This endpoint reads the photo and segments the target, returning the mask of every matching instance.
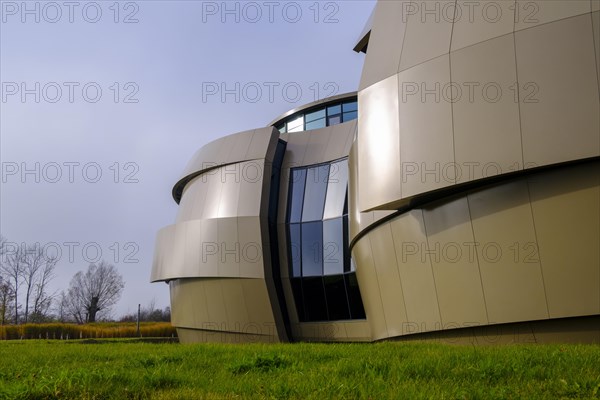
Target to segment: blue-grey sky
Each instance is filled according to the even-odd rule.
[[[155,236],[159,228],[173,223],[177,209],[170,190],[194,152],[209,141],[236,132],[264,126],[285,111],[326,96],[356,90],[365,56],[351,51],[374,6],[374,1],[267,1],[263,2],[157,1],[40,2],[2,1],[0,27],[0,79],[2,86],[0,109],[0,157],[3,171],[0,189],[0,232],[12,242],[40,243],[49,252],[62,252],[52,290],[65,289],[72,275],[100,257],[116,265],[127,283],[114,315],[135,311],[138,303],[146,304],[154,298],[158,307],[169,305],[168,285],[149,283]],[[222,89],[229,90],[223,99]]]

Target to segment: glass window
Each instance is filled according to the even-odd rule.
[[[287,132],[293,132],[302,131],[304,128],[304,115],[300,115],[300,116],[292,120],[287,123]]]
[[[302,216],[302,221],[318,221],[322,220],[326,193],[327,189],[327,182],[329,178],[329,165],[322,165],[315,167],[309,168],[306,177],[306,186],[304,196],[304,202]]]
[[[345,112],[343,115],[343,122],[347,122],[352,120],[357,119],[357,113],[356,111],[352,111],[350,112]]]
[[[348,168],[347,159],[331,164],[329,174],[327,192],[323,219],[335,218],[342,216],[344,210],[344,206],[348,181]]]
[[[364,309],[355,273],[344,274],[350,310],[351,318],[356,319],[362,319],[366,318]]]
[[[344,254],[343,231],[343,227],[342,218],[338,218],[334,219],[323,221],[323,255],[324,275],[331,275],[342,274],[344,271]]]
[[[307,170],[303,168],[301,169],[292,169],[291,172],[292,179],[290,183],[291,193],[288,200],[289,204],[288,219],[289,222],[300,222],[302,218],[302,214]]]
[[[292,277],[301,277],[301,270],[302,260],[301,256],[302,252],[301,241],[301,224],[289,224],[289,235],[290,255],[289,253],[291,268],[292,266]]]
[[[305,115],[305,119],[307,123],[315,120],[325,118],[325,109],[321,109],[307,114]]]
[[[344,103],[343,106],[343,112],[345,113],[349,111],[357,111],[357,103],[355,100],[354,102]]]
[[[302,263],[302,276],[321,276],[323,273],[323,260],[322,256],[323,242],[323,225],[322,221],[317,221],[315,222],[303,223],[301,228],[302,246],[302,253],[301,257]]]
[[[338,104],[338,105],[331,106],[327,108],[327,110],[328,116],[332,116],[337,114],[341,114],[341,105]]]
[[[302,290],[302,280],[299,278],[294,278],[290,280],[293,294],[297,312],[298,313],[298,317],[300,321],[305,321],[306,317],[304,309],[304,302]]]
[[[306,123],[306,128],[307,132],[309,130],[322,128],[326,127],[326,122],[325,118],[324,118],[309,122]]]
[[[334,116],[328,117],[328,126],[336,125],[341,123],[341,115],[338,115]]]
[[[346,320],[350,318],[349,306],[347,300],[345,284],[343,275],[339,275],[335,276],[327,276],[323,278],[326,296],[328,314],[329,320]]]
[[[302,278],[302,284],[303,294],[306,316],[306,320],[311,321],[327,321],[328,319],[326,301],[323,285],[322,277],[315,277],[311,278]]]
[[[305,113],[302,111],[287,117],[287,122],[280,123],[275,126],[281,133],[295,132],[323,128],[327,126],[335,125],[352,120],[357,119],[357,111],[358,109],[357,100],[340,103],[321,108]]]
[[[328,321],[355,319],[365,319],[365,314],[355,274],[356,269],[349,250],[349,225],[347,212],[348,192],[348,169],[347,158],[330,164],[291,169],[290,177],[286,233],[288,240],[288,250],[290,281],[299,320],[303,322],[310,321]]]
[[[349,245],[349,227],[348,216],[344,214],[343,218],[343,225],[342,229],[343,239],[342,237],[343,243],[343,255],[344,257],[343,262],[344,262],[343,266],[344,272],[355,271],[352,268],[354,264],[351,258],[350,250]]]

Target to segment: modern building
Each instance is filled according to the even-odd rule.
[[[374,341],[384,339],[431,339],[482,344],[514,342],[600,342],[600,0],[475,2],[443,1],[379,1],[354,50],[367,53],[358,92],[329,98],[288,112],[265,127],[234,134],[205,145],[195,155],[172,190],[179,207],[176,223],[159,231],[151,280],[169,282],[173,322],[182,342]]]

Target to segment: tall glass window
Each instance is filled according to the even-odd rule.
[[[291,169],[288,197],[287,231],[288,239],[288,255],[293,296],[300,321],[328,321],[354,319],[365,319],[365,314],[349,250],[347,193],[348,179],[348,171],[347,158],[332,163]],[[321,118],[327,113],[321,113],[310,118]],[[338,105],[339,111],[342,112],[344,106]]]
[[[300,222],[302,219],[302,212],[304,200],[304,196],[306,181],[306,169],[293,169],[291,172],[291,180],[290,185],[291,191],[290,195],[291,199],[289,203],[288,216],[288,222]]]
[[[329,174],[329,165],[320,165],[322,166],[312,167],[307,170],[306,182],[303,207],[302,218],[302,222],[322,220],[326,195],[328,186]]]

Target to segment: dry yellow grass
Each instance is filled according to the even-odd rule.
[[[176,330],[169,322],[145,322],[140,324],[140,333],[138,336],[136,323],[97,323],[80,325],[76,324],[60,323],[11,325],[0,326],[0,340],[33,339],[76,339],[99,338],[119,338],[144,337],[176,337]]]

